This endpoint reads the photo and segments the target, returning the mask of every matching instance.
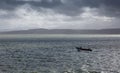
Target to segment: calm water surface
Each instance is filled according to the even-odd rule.
[[[0,35],[0,73],[120,73],[120,35],[32,35],[29,34],[25,35]],[[77,46],[81,46],[85,48],[90,48],[94,51],[90,52],[87,52],[83,51],[79,52],[74,48]]]

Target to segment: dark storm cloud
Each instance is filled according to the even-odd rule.
[[[39,1],[35,0],[0,0],[0,8],[4,9],[8,9],[8,10],[16,8],[18,6],[26,4],[26,3],[29,4],[33,6],[40,7],[45,7],[49,8],[57,6],[61,3],[60,0],[52,0],[50,3],[50,0],[39,0],[41,1],[37,0]]]
[[[57,12],[69,15],[75,15],[83,11],[79,10],[83,7],[88,7],[102,9],[98,12],[101,12],[101,14],[104,14],[112,16],[118,16],[120,13],[120,8],[119,10],[120,6],[120,0],[0,0],[0,8],[3,9],[11,10],[14,9],[19,6],[26,4],[31,4],[29,5],[33,6],[34,9],[45,8],[49,8],[55,10]],[[101,8],[102,7],[104,8]]]
[[[120,0],[67,0],[69,1],[68,4],[66,3],[68,6],[69,4],[69,7],[73,8],[74,11],[76,15],[76,12],[75,11],[76,11],[81,8],[84,7],[96,8],[100,11],[97,12],[100,13],[102,15],[113,16],[117,17],[120,16]]]

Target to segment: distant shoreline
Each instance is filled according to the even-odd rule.
[[[0,32],[0,34],[120,34],[120,29],[97,29],[99,30],[95,29],[92,30],[88,29],[90,30],[85,29],[87,30],[73,29],[30,29],[28,30],[24,30],[14,31],[10,31]]]

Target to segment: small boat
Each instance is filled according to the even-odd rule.
[[[76,48],[78,52],[83,51],[91,51],[93,50],[89,48],[87,49],[88,48],[77,47]]]

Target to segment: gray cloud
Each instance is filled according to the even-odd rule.
[[[120,8],[119,10],[120,6],[120,0],[0,0],[0,8],[3,9],[11,10],[17,8],[19,6],[26,4],[31,4],[29,5],[33,6],[34,9],[38,9],[39,11],[39,8],[49,8],[55,10],[57,12],[70,15],[76,15],[80,13],[81,12],[83,11],[79,10],[83,7],[88,7],[102,9],[100,10],[101,14],[107,14],[105,15],[115,16],[113,15],[117,16],[120,15]],[[104,8],[101,8],[102,7]]]
[[[41,28],[51,28],[49,29],[58,28],[63,28],[80,29],[86,29],[84,28],[91,29],[96,29],[117,27],[120,27],[119,22],[120,24],[120,0],[0,0],[0,28],[2,28],[1,30],[5,29],[10,30],[22,29]],[[25,22],[23,23],[20,22]]]
[[[5,9],[9,9],[7,10],[12,9],[13,9],[17,7],[18,6],[26,4],[26,3],[37,7],[44,7],[51,8],[59,5],[60,3],[61,5],[61,1],[59,0],[0,0],[0,8]]]

